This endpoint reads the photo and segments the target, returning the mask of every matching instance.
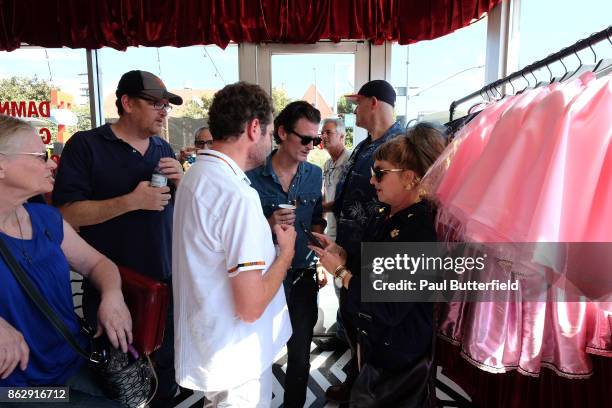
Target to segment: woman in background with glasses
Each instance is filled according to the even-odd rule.
[[[359,375],[351,391],[350,407],[435,407],[435,389],[433,382],[435,371],[432,349],[434,332],[433,323],[433,303],[361,302],[360,271],[349,271],[345,266],[346,254],[344,250],[321,234],[316,234],[326,248],[309,247],[317,252],[324,267],[334,275],[336,284],[348,292],[341,311],[344,320],[359,330],[359,339],[350,339],[352,348],[358,341],[360,348],[361,365]],[[421,123],[380,146],[374,154],[374,165],[371,171],[371,184],[375,187],[378,199],[382,204],[377,216],[370,220],[363,242],[433,242],[437,240],[435,230],[435,208],[423,195],[420,185],[421,179],[446,146],[444,136],[436,127]],[[349,330],[352,334],[358,330]]]
[[[132,321],[121,291],[121,279],[116,265],[89,245],[65,222],[56,208],[42,204],[25,203],[29,197],[50,192],[54,186],[53,170],[58,166],[48,156],[45,146],[33,128],[25,122],[9,116],[0,115],[0,228],[0,240],[45,300],[84,349],[88,349],[88,340],[81,332],[80,325],[73,308],[70,275],[71,268],[89,279],[102,293],[102,301],[98,310],[98,336],[105,332],[112,345],[126,352],[132,340]],[[70,403],[44,403],[44,407],[65,406],[114,407],[120,405],[103,397],[99,388],[92,382],[87,363],[68,343],[47,319],[18,283],[6,258],[3,254],[0,258],[0,387],[51,386],[70,386]],[[13,403],[2,403],[3,407],[12,407]]]

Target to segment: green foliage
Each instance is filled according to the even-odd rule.
[[[181,109],[182,116],[194,119],[200,119],[208,117],[208,112],[212,103],[213,97],[212,95],[202,95],[197,101],[193,100],[188,101]]]
[[[293,101],[289,97],[285,88],[282,86],[280,87],[276,87],[272,88],[272,95],[271,95],[275,112],[277,115],[287,105]]]
[[[337,106],[337,114],[349,114],[354,112],[356,105],[353,101],[348,100],[346,97],[342,96],[338,101]]]
[[[353,128],[346,128],[345,141],[345,143],[344,144],[347,149],[352,150],[354,146],[354,140],[353,135],[354,133]]]
[[[309,153],[307,161],[318,166],[322,169],[323,169],[324,164],[330,157],[329,153],[324,149],[315,148]]]
[[[35,76],[33,78],[21,77],[13,77],[5,79],[0,79],[0,102],[11,101],[49,101],[50,99],[52,87],[50,83]]]
[[[90,108],[88,104],[86,105],[78,105],[73,107],[72,111],[77,115],[78,121],[77,126],[70,126],[69,129],[73,133],[77,131],[89,130],[92,127],[91,122],[91,117]]]
[[[50,82],[40,79],[35,76],[31,78],[14,76],[10,78],[0,79],[0,102],[15,101],[15,102],[24,101],[35,101],[39,102],[46,101],[50,101],[53,86]],[[81,130],[87,130],[91,129],[91,118],[89,104],[73,106],[72,111],[77,115],[78,121],[76,126],[68,126],[66,130],[66,134],[71,134]],[[58,126],[45,118],[39,118],[46,122],[44,127],[50,130],[51,134],[51,142],[57,141]]]

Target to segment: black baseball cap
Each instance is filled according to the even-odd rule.
[[[396,93],[393,87],[387,81],[383,80],[372,80],[363,85],[360,89],[356,94],[346,95],[346,98],[353,99],[360,97],[376,97],[377,99],[387,103],[392,106],[394,106],[396,99]]]
[[[181,97],[168,91],[162,80],[158,77],[150,72],[138,70],[134,70],[123,74],[117,87],[116,94],[117,98],[119,98],[123,95],[128,95],[135,96],[142,95],[150,97],[156,100],[161,99],[166,99],[171,103],[175,105],[180,105],[184,102]]]

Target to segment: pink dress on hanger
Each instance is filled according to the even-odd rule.
[[[592,74],[586,74],[568,84],[557,84],[527,92],[488,111],[502,114],[483,116],[482,120],[464,129],[463,140],[451,157],[446,157],[447,172],[436,181],[438,189],[440,231],[451,232],[453,238],[474,242],[612,241],[612,228],[601,227],[603,221],[611,225],[612,210],[610,180],[611,157],[609,112],[612,112],[610,78],[595,81]],[[612,357],[611,320],[608,304],[592,302],[559,302],[560,289],[576,283],[562,276],[546,294],[546,301],[525,303],[519,294],[513,294],[504,302],[473,303],[457,302],[448,304],[445,318],[440,327],[441,335],[461,346],[464,358],[486,371],[499,372],[516,369],[525,374],[538,375],[542,366],[554,369],[558,374],[569,377],[589,376],[591,367],[587,352]],[[567,271],[555,270],[571,266],[572,259],[579,259],[582,254],[560,251],[561,259],[541,260],[536,246],[535,251],[515,254],[513,270],[550,274]],[[600,268],[589,268],[593,279],[606,279]],[[454,174],[453,160],[461,156],[463,168]],[[482,126],[486,119],[496,119],[495,125]],[[484,143],[464,143],[472,137]],[[432,168],[436,171],[443,165],[437,162]],[[504,274],[499,270],[490,270],[491,274]],[[584,268],[573,275],[584,275]]]

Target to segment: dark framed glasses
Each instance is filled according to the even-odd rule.
[[[197,140],[193,143],[195,147],[203,149],[212,146],[213,142],[213,140]]]
[[[372,167],[371,170],[371,176],[374,177],[377,182],[381,182],[384,175],[388,173],[405,171],[405,169],[395,169],[397,168],[391,169],[381,169],[376,167]]]
[[[34,156],[38,158],[45,163],[49,160],[50,156],[48,149],[43,152],[22,152],[8,153],[0,152],[0,154],[9,155],[25,155]]]
[[[306,146],[312,142],[313,146],[317,146],[320,144],[322,140],[320,136],[314,137],[302,135],[292,130],[289,132],[292,133],[297,136],[301,139],[301,144],[305,146]]]
[[[146,101],[150,103],[154,110],[164,110],[169,113],[172,109],[173,107],[168,103],[164,103],[158,100],[153,99],[142,95],[138,95],[138,98]]]

